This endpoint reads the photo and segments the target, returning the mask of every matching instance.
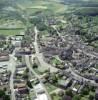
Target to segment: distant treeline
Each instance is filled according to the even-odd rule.
[[[0,30],[21,30],[25,28],[23,28],[0,28]]]
[[[76,0],[64,0],[64,3],[67,4],[76,4],[77,6],[88,7],[98,7],[98,2],[94,1],[88,1]]]
[[[87,16],[85,15],[92,16],[97,16],[98,14],[98,1],[92,0],[87,1],[79,0],[64,0],[65,4],[67,3],[71,5],[72,4],[74,4],[75,5],[77,10],[74,11],[74,14],[78,15],[82,15]],[[79,9],[77,9],[78,7]],[[79,8],[79,7],[80,7],[81,8]],[[82,9],[82,7],[83,7],[83,8]]]
[[[75,11],[74,10],[74,14],[78,15],[91,16],[97,16],[98,14],[98,7],[90,7],[92,8],[84,7],[86,8],[79,9]]]
[[[98,7],[98,3],[96,2],[84,2],[86,3],[82,3],[78,6],[85,7]]]
[[[1,9],[8,6],[14,6],[15,4],[15,0],[0,0],[0,9]]]
[[[74,3],[78,4],[79,3],[83,3],[83,1],[81,0],[64,0],[65,5],[67,3],[71,4],[69,3]]]

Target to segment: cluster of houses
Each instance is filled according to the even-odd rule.
[[[39,41],[39,47],[40,45],[39,49],[40,47],[40,52],[42,52],[45,58],[44,60],[47,62],[51,62],[50,61],[52,58],[53,57],[60,54],[63,49],[64,49],[64,45],[67,45],[63,42],[62,41],[59,37],[60,36],[54,35],[55,36],[47,35],[43,37],[44,36],[42,36]]]
[[[2,35],[0,35],[0,90],[4,91],[6,93],[4,94],[10,96],[11,92],[10,91],[10,80],[11,72],[8,70],[10,57],[9,56],[9,52],[10,54],[8,46],[9,44],[7,41],[6,37]],[[1,97],[0,97],[1,100],[3,98]]]
[[[98,65],[98,61],[97,61],[98,59],[92,56],[92,50],[93,52],[94,50],[95,49],[91,46],[89,46],[82,41],[78,35],[66,35],[62,37],[66,40],[65,41],[61,41],[63,40],[57,35],[50,36],[52,35],[48,34],[46,34],[48,35],[43,36],[42,35],[40,39],[39,40],[40,50],[43,54],[44,58],[45,61],[51,64],[52,61],[55,56],[58,56],[60,60],[65,61],[63,62],[69,61],[72,65],[72,66],[76,73],[82,76],[91,80],[95,80],[95,82],[97,78],[96,75],[97,71],[96,66]],[[66,63],[62,63],[60,64],[53,67],[55,67],[62,68],[62,64],[65,68]],[[96,54],[97,57],[97,53],[94,53],[93,54]],[[90,54],[87,54],[88,53]],[[68,65],[67,66],[68,68]]]
[[[15,50],[14,54],[16,58],[16,64],[15,69],[16,67],[15,71],[13,79],[14,79],[14,91],[16,100],[25,100],[29,99],[38,100],[48,100],[47,95],[45,93],[44,87],[39,82],[31,72],[28,68],[26,64],[25,59],[24,60],[25,55],[29,55],[29,57],[31,53],[34,53],[31,51],[34,51],[34,48],[32,48],[32,44],[24,43],[26,44],[22,43],[23,41],[23,36],[17,36],[17,38],[14,37],[12,40],[14,40],[14,41],[13,45],[15,46]]]
[[[10,71],[9,72],[7,68],[8,66],[4,64],[1,64],[0,67],[0,90],[5,91],[6,91],[6,95],[10,95],[10,84],[9,86],[11,72]]]
[[[31,50],[27,47],[25,47],[29,44],[22,45],[22,41],[24,36],[24,34],[20,35],[18,35],[9,37],[12,45],[13,45],[15,49],[13,53],[11,54],[14,56],[15,60],[15,66],[12,67],[15,67],[15,71],[13,77],[13,81],[14,87],[13,85],[14,91],[14,92],[16,100],[22,100],[30,98],[28,97],[29,91],[28,84],[27,86],[27,81],[29,77],[29,75],[27,67],[23,58],[24,54],[25,55],[31,54]]]
[[[39,83],[40,84],[36,84],[34,87],[34,90],[36,94],[36,96],[34,100],[48,100],[48,98],[45,92],[43,85]]]
[[[0,62],[7,61],[9,61],[9,53],[5,51],[1,51],[0,54]]]
[[[41,35],[39,39],[39,48],[41,53],[42,51],[44,58],[44,60],[49,63],[53,66],[56,67],[61,70],[61,73],[58,72],[54,74],[57,75],[59,75],[59,73],[62,77],[59,79],[57,79],[57,84],[55,84],[51,75],[49,75],[48,79],[47,77],[43,78],[47,81],[44,82],[50,82],[50,83],[58,86],[63,89],[67,88],[68,87],[73,91],[76,93],[80,93],[81,91],[85,86],[85,82],[82,80],[80,81],[75,78],[74,79],[72,75],[71,77],[71,73],[65,75],[63,72],[62,67],[66,73],[66,69],[70,68],[68,67],[70,66],[66,63],[68,62],[70,63],[72,68],[76,74],[84,77],[91,80],[95,80],[98,84],[98,69],[97,71],[98,63],[97,58],[92,56],[92,51],[94,51],[94,48],[92,46],[88,46],[87,44],[82,41],[78,35],[69,35],[63,34],[63,37],[65,41],[62,41],[61,37],[56,34],[54,35],[49,34],[45,35]],[[56,56],[59,58],[59,61],[55,61],[57,62],[57,64],[51,63]],[[61,63],[58,63],[59,62]]]
[[[43,76],[43,80],[42,78],[44,84],[50,83],[52,85],[57,87],[58,89],[58,91],[54,91],[53,93],[59,94],[60,91],[64,91],[68,89],[70,89],[75,96],[78,92],[80,94],[86,86],[88,84],[82,80],[80,81],[77,79],[73,78],[73,76],[70,76],[72,75],[68,72],[59,70],[58,72],[52,73],[45,73],[47,74]],[[69,96],[71,99],[70,100],[72,100],[72,99],[73,98]],[[66,100],[68,99],[63,99]],[[66,95],[65,97],[67,97]]]
[[[14,83],[15,95],[17,100],[19,99],[23,100],[22,99],[28,98],[27,97],[29,93],[29,90],[27,84],[27,80],[25,78],[26,76],[24,75],[28,73],[25,73],[26,69],[26,64],[24,64],[20,62],[18,62],[16,66],[16,69],[14,75]]]
[[[48,100],[48,99],[43,83],[49,83],[63,90],[70,88],[73,92],[74,93],[80,93],[83,88],[85,88],[86,84],[83,80],[80,81],[72,76],[71,72],[67,71],[69,70],[69,67],[72,67],[76,74],[84,77],[91,80],[95,80],[97,84],[98,82],[98,72],[97,68],[98,63],[97,58],[90,56],[92,55],[88,55],[84,52],[92,53],[91,52],[95,49],[91,47],[84,44],[82,40],[77,36],[71,35],[73,36],[68,35],[64,35],[63,37],[65,40],[64,42],[58,34],[50,35],[52,34],[49,34],[45,35],[41,35],[38,42],[39,44],[39,48],[41,53],[42,52],[44,60],[52,65],[52,66],[57,68],[59,70],[56,72],[51,73],[46,71],[45,74],[46,75],[42,75],[42,79],[36,79],[35,77],[28,68],[25,61],[24,60],[24,56],[27,55],[31,56],[32,53],[35,53],[35,51],[32,45],[32,42],[31,44],[28,42],[29,40],[25,40],[24,35],[19,35],[6,38],[2,37],[0,37],[1,47],[3,42],[4,46],[5,47],[0,48],[0,62],[10,61],[10,53],[14,52],[13,53],[16,58],[15,63],[16,63],[14,77],[13,76],[14,84],[14,88],[16,100],[23,100],[31,98],[34,100]],[[9,82],[10,78],[11,72],[8,71],[6,65],[4,65],[0,67],[0,89],[7,89],[7,94],[10,94]],[[51,20],[50,19],[49,24],[50,25],[54,23],[55,24],[53,20]],[[38,59],[36,60],[35,58],[36,63],[39,64]],[[69,62],[72,65],[70,66],[69,66]],[[98,91],[96,91],[96,94],[98,94]],[[34,41],[34,39],[30,40],[32,41]],[[33,92],[34,94],[34,96],[32,96]],[[8,42],[8,44],[5,43]],[[38,81],[41,80],[41,82]],[[12,51],[14,50],[15,52]],[[45,69],[40,69],[43,70]]]
[[[30,49],[25,47],[26,48],[20,48],[16,49],[15,54],[16,58],[18,56],[26,55],[30,55],[31,54],[31,50]]]
[[[24,35],[18,35],[14,37],[11,37],[12,43],[16,49],[15,51],[15,55],[16,57],[24,55],[28,54],[26,55],[31,54],[31,51],[30,44],[26,43],[22,43]]]

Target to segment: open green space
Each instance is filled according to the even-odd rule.
[[[57,87],[55,87],[55,86],[48,83],[45,83],[45,86],[47,90],[49,93],[57,89]]]
[[[51,62],[52,64],[57,65],[55,64],[60,65],[61,64],[61,60],[60,62],[56,57],[54,57]]]
[[[23,29],[0,29],[0,35],[7,35],[5,36],[12,35],[19,35],[22,31],[23,33]]]
[[[65,6],[65,5],[58,2],[51,0],[53,1],[49,0],[45,1],[46,0],[37,0],[29,1],[31,0],[28,1],[24,0],[22,3],[22,0],[18,3],[17,2],[18,7],[22,10],[28,11],[26,12],[29,14],[33,14],[39,12],[45,12],[50,11],[56,13],[60,13],[65,11],[65,9],[66,11],[68,6]]]
[[[98,69],[98,64],[94,67],[97,69]]]
[[[42,75],[44,73],[42,72],[41,72],[37,69],[39,68],[34,68],[34,70],[38,75]]]
[[[54,95],[53,97],[52,95],[52,100],[62,100],[60,96],[56,95]]]
[[[38,66],[38,68],[34,68],[34,70],[37,74],[41,75],[49,69],[46,67],[44,67]]]
[[[0,20],[0,28],[24,28],[24,23],[23,25],[22,21],[13,19],[13,20],[3,18],[1,19]]]

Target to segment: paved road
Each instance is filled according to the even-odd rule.
[[[89,84],[94,86],[98,86],[98,85],[94,80],[90,80],[79,75],[75,73],[75,71],[70,67],[69,66],[69,70],[75,79],[81,81],[82,80],[86,82],[89,82]]]
[[[10,83],[11,95],[11,100],[16,100],[15,96],[14,87],[13,80],[15,69],[16,63],[15,62],[14,51],[13,54],[10,55],[9,68],[9,69],[11,72]]]
[[[33,69],[31,64],[30,63],[30,59],[28,55],[25,56],[25,61],[27,66],[32,73],[33,75],[34,73],[35,77],[39,79],[40,83],[43,87],[47,96],[48,96],[48,99],[51,100],[51,98],[49,94],[48,93],[48,92],[45,87],[43,83],[41,82],[40,75],[37,74]]]
[[[82,51],[85,55],[96,58],[98,59],[98,53],[92,52],[88,52],[85,50],[86,51],[83,50],[79,50]]]
[[[57,72],[58,70],[58,69],[49,64],[45,62],[43,58],[43,54],[39,52],[38,41],[37,36],[38,38],[38,33],[39,33],[36,27],[34,28],[35,34],[35,40],[34,44],[36,53],[36,57],[37,57],[39,61],[41,66],[46,67],[48,67],[49,68],[51,72]]]
[[[55,26],[53,26],[54,30],[56,30],[57,33],[59,37],[61,37],[62,41],[65,42],[65,38],[64,40],[63,35],[62,37],[61,35],[58,31]]]

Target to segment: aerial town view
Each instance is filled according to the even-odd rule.
[[[98,100],[98,0],[0,0],[0,100]]]

